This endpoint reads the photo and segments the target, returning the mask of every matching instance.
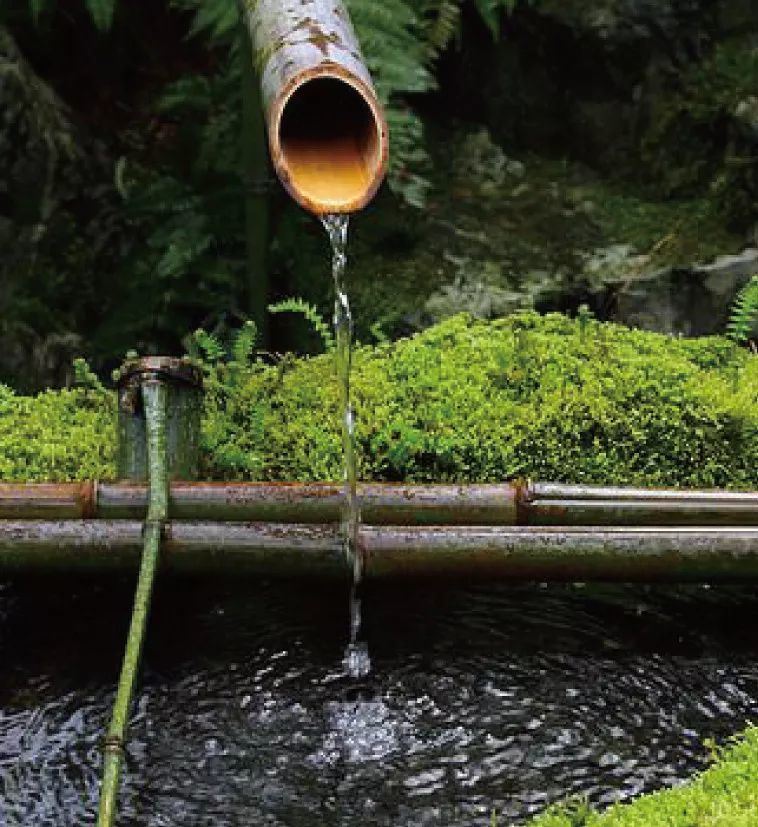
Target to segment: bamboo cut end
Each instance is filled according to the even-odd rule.
[[[385,176],[388,156],[388,131],[383,112],[372,90],[348,71],[335,65],[327,67],[321,66],[298,75],[286,86],[272,108],[269,119],[269,131],[273,163],[282,182],[294,199],[311,212],[319,214],[356,212],[366,206],[375,195]]]

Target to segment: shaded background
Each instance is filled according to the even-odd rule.
[[[425,0],[349,0],[351,12],[390,116],[394,152],[389,182],[375,203],[352,223],[350,283],[359,337],[364,343],[404,335],[464,309],[487,319],[524,307],[573,311],[586,302],[598,315],[653,329],[690,334],[722,331],[735,293],[757,267],[758,3],[751,0],[605,0],[588,5],[580,0]],[[148,4],[87,0],[5,0],[0,15],[0,379],[23,391],[68,383],[72,356],[84,354],[103,375],[133,346],[144,352],[183,353],[185,336],[200,325],[223,336],[263,310],[250,304],[245,285],[244,195],[241,174],[241,78],[236,9],[232,0],[170,0]],[[269,300],[300,296],[328,317],[331,301],[326,239],[316,222],[292,205],[273,181],[270,190]],[[261,347],[315,351],[321,345],[304,319],[277,314]]]

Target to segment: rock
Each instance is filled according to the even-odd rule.
[[[713,263],[706,265],[694,265],[693,270],[697,273],[701,273],[712,277],[714,283],[726,280],[732,282],[736,279],[745,280],[758,271],[758,248],[748,248],[737,255],[727,255],[718,257]]]
[[[758,249],[748,248],[738,255],[720,257],[710,264],[693,266],[689,268],[673,268],[647,273],[627,282],[606,285],[615,303],[613,318],[625,324],[649,330],[692,336],[719,334],[724,332],[732,306],[738,292],[758,269]]]
[[[484,276],[475,273],[469,276],[461,275],[452,283],[443,286],[427,299],[424,308],[428,321],[435,323],[458,313],[467,312],[476,318],[489,319],[505,316],[530,304],[528,297],[522,293],[512,291],[492,283]]]
[[[584,267],[584,272],[592,281],[596,281],[599,277],[605,280],[609,278],[625,278],[632,274],[643,272],[651,260],[649,256],[637,254],[632,244],[615,244],[607,247],[599,248],[586,255]]]
[[[749,96],[738,103],[734,113],[735,120],[746,136],[754,140],[758,140],[758,97],[753,96]]]

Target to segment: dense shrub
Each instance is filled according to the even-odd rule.
[[[722,338],[689,340],[631,330],[615,325],[527,313],[488,323],[461,316],[445,322],[414,338],[372,348],[360,347],[355,355],[353,385],[358,417],[357,435],[363,479],[435,481],[493,481],[522,476],[558,481],[696,486],[758,487],[758,359]],[[338,395],[331,356],[300,360],[286,358],[277,366],[256,365],[233,374],[233,383],[213,384],[206,403],[204,475],[217,478],[336,479],[341,477]],[[14,397],[6,389],[0,397],[0,477],[7,479],[58,479],[113,475],[113,399],[107,395],[80,391],[43,394],[35,399]]]

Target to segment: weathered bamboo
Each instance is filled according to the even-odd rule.
[[[596,526],[641,526],[645,525],[706,526],[743,526],[758,525],[758,492],[698,491],[567,485],[544,483],[536,483],[528,487],[521,512],[523,524],[533,525]]]
[[[87,519],[97,516],[96,504],[97,500],[96,492],[97,486],[91,481],[81,483],[61,484],[55,483],[21,484],[8,483],[0,484],[0,520],[41,519]]]
[[[145,411],[149,485],[149,504],[144,530],[144,546],[125,653],[110,725],[105,741],[104,767],[99,810],[98,827],[111,827],[115,822],[118,791],[131,703],[136,683],[146,633],[154,582],[158,567],[162,533],[168,512],[167,425],[169,395],[167,385],[159,379],[142,380],[141,392]]]
[[[758,580],[758,528],[577,528],[469,526],[404,527],[363,525],[359,532],[359,543],[364,552],[366,579],[430,576],[478,577],[509,581],[730,582]],[[348,577],[338,525],[176,522],[166,524],[160,569],[176,573],[224,573],[294,577]],[[141,523],[132,521],[65,521],[50,523],[27,521],[19,523],[0,523],[0,572],[132,570],[140,564]]]
[[[197,478],[202,400],[202,373],[188,361],[169,357],[134,357],[126,360],[117,373],[118,397],[118,444],[117,467],[119,480],[144,481],[148,478],[146,419],[142,395],[142,385],[145,380],[157,379],[165,384],[168,396],[167,430],[166,434],[168,475],[170,479],[192,480]]]
[[[361,534],[365,555],[367,576],[373,578],[427,576],[481,577],[509,581],[546,582],[550,581],[679,582],[735,582],[758,579],[758,528],[604,528],[548,528],[534,527],[504,528],[490,527],[451,529],[447,527],[366,529]]]
[[[270,153],[275,170],[292,197],[307,209],[317,214],[353,212],[364,207],[375,194],[385,174],[388,154],[388,134],[386,122],[349,17],[342,0],[244,0],[244,16],[254,46],[254,59],[260,75],[264,110],[268,126]]]
[[[332,484],[220,483],[173,483],[171,487],[170,516],[178,520],[206,520],[289,523],[334,523],[340,520],[345,497],[344,486]],[[421,486],[361,484],[358,491],[363,522],[371,524],[406,524],[499,525],[516,524],[518,487],[511,485],[457,485]],[[97,515],[106,519],[134,518],[145,512],[145,487],[103,483],[98,486]]]
[[[375,525],[473,525],[658,526],[758,526],[758,493],[611,488],[587,486],[506,483],[490,485],[443,485],[361,484],[358,490],[364,522]],[[170,515],[176,520],[226,521],[292,523],[330,523],[339,521],[344,495],[343,486],[326,483],[241,483],[175,482],[171,484]],[[147,490],[144,484],[120,483],[77,483],[29,485],[0,484],[0,519],[139,519],[147,507]]]

